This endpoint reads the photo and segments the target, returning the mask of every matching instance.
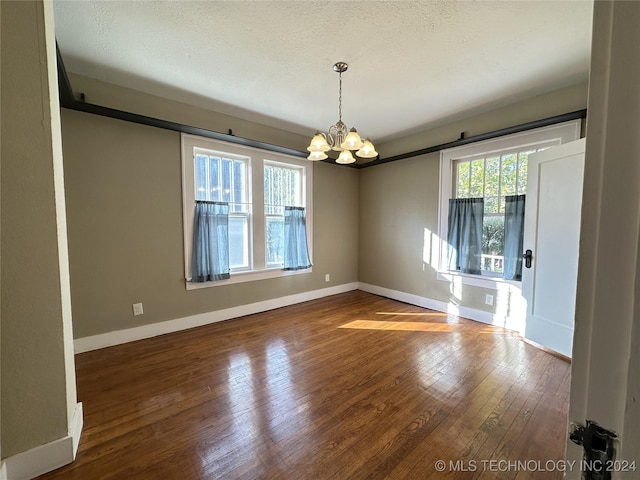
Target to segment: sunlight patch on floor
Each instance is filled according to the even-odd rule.
[[[445,316],[445,317],[453,315],[451,315],[447,313],[433,312],[426,313],[408,312],[376,312],[376,315],[386,315],[413,316]]]
[[[518,337],[520,336],[518,332],[497,326],[489,326],[475,333],[482,334],[496,334],[508,336]]]
[[[445,333],[459,331],[468,326],[460,324],[424,322],[398,321],[400,322],[369,320],[356,320],[339,326],[338,328],[349,329],[375,330],[388,331],[415,331]],[[517,332],[513,332],[499,327],[487,326],[473,333],[478,334],[494,334],[512,336],[517,336]]]
[[[360,320],[356,320],[343,325],[337,328],[359,329],[378,330],[415,331],[438,332],[451,332],[463,327],[463,325],[441,323],[419,322],[400,322],[382,321]]]

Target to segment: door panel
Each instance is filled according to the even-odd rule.
[[[527,303],[525,338],[567,356],[571,356],[574,324],[581,207],[584,165],[584,139],[529,155],[527,200],[525,215],[524,250],[530,249],[534,252],[531,268],[523,268],[522,290]]]

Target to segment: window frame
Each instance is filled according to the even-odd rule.
[[[507,280],[499,276],[470,274],[447,270],[447,250],[448,212],[449,200],[455,193],[453,187],[455,162],[505,154],[511,151],[524,150],[530,148],[540,148],[559,145],[580,139],[581,120],[579,119],[487,140],[440,151],[438,236],[439,240],[438,264],[436,270],[436,276],[438,280],[450,282],[455,280],[464,284],[487,288],[497,289],[500,284],[508,283],[519,286],[522,281],[514,280]]]
[[[312,206],[313,192],[313,163],[296,157],[251,147],[242,146],[218,140],[181,133],[181,144],[184,259],[185,286],[187,290],[220,286],[308,273],[312,272],[312,268],[292,271],[284,270],[280,267],[266,267],[266,219],[264,203],[264,164],[279,164],[299,169],[301,173],[302,198],[305,209],[309,252],[309,257],[313,260],[313,210]],[[232,158],[247,158],[247,181],[249,185],[248,200],[250,206],[248,214],[249,246],[249,269],[239,270],[231,270],[229,279],[199,283],[190,281],[191,258],[193,238],[193,228],[195,197],[195,149],[213,152]]]

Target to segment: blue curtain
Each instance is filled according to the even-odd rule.
[[[305,209],[302,207],[292,207],[286,206],[284,220],[284,270],[296,270],[309,268],[312,266],[309,258],[306,229],[306,222]]]
[[[448,269],[473,274],[481,274],[482,236],[483,230],[484,198],[465,198],[463,199],[449,199],[448,229]]]
[[[230,278],[229,257],[229,204],[221,202],[201,201],[196,201],[193,235],[192,268],[191,273],[193,282],[203,282],[226,279]]]
[[[522,263],[524,227],[525,199],[525,195],[505,196],[504,255],[504,278],[510,280],[522,280]]]

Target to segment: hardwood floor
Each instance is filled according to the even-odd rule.
[[[84,403],[85,421],[76,462],[39,478],[72,480],[115,479],[381,479],[561,479],[562,472],[550,472],[546,462],[564,459],[570,376],[570,364],[525,343],[508,331],[356,291],[186,331],[77,355],[78,398]],[[445,470],[437,471],[436,460],[445,460]],[[518,466],[504,462],[529,461]]]

